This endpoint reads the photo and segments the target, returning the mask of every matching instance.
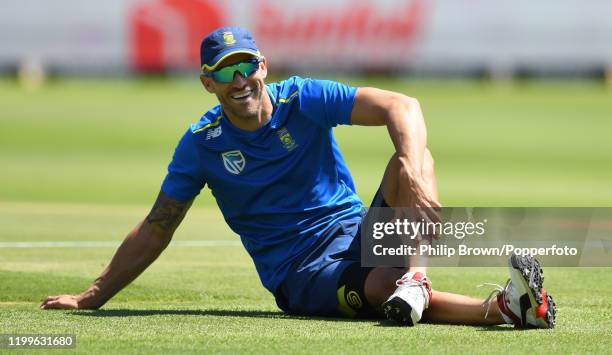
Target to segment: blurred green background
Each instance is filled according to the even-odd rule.
[[[378,79],[340,78],[345,84],[375,86],[404,93],[420,99],[428,126],[429,146],[434,155],[442,204],[449,206],[612,206],[612,138],[612,90],[599,82],[581,81],[552,81],[496,84],[480,81],[410,81],[399,79]],[[0,80],[0,200],[127,204],[151,204],[156,196],[175,145],[182,133],[215,103],[215,97],[203,91],[197,78],[176,80],[54,80],[38,90],[24,90],[14,81]],[[355,179],[360,196],[368,203],[379,183],[385,165],[393,150],[385,128],[341,127],[334,131]],[[204,190],[195,205],[208,206],[215,204],[209,192]]]

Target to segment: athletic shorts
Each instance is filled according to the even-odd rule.
[[[320,239],[317,243],[306,252],[304,256],[291,266],[285,279],[278,288],[275,293],[276,302],[280,309],[289,314],[299,315],[362,318],[371,318],[377,316],[377,311],[370,306],[365,298],[364,289],[365,281],[369,273],[373,268],[361,267],[361,223],[367,217],[342,221],[332,226]],[[370,207],[388,207],[379,189]]]

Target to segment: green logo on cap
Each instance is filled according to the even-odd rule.
[[[228,31],[223,33],[223,39],[226,46],[230,46],[235,44],[236,42],[232,33]]]

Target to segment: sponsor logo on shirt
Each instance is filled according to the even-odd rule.
[[[243,171],[246,164],[246,161],[241,151],[237,150],[231,150],[233,151],[228,151],[221,154],[221,155],[225,169],[232,174],[237,175]]]
[[[298,145],[285,127],[283,127],[277,131],[277,133],[281,142],[283,146],[286,150],[291,151],[297,147]]]

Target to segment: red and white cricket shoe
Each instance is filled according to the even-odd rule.
[[[534,258],[530,256],[521,256],[514,254],[509,258],[509,264],[510,278],[503,289],[500,287],[489,296],[487,303],[490,301],[493,295],[497,294],[496,300],[499,308],[506,323],[513,324],[518,328],[552,328],[555,326],[556,312],[556,306],[553,300],[552,296],[548,295],[543,287],[544,278],[542,269],[538,261]]]

